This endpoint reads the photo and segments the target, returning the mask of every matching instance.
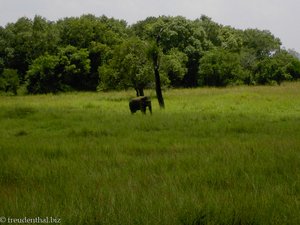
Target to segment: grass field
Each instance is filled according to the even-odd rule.
[[[11,218],[42,218],[51,217],[61,219],[61,224],[120,225],[134,224],[185,225],[269,225],[300,224],[300,83],[287,83],[280,86],[262,87],[235,87],[220,89],[212,88],[169,90],[164,93],[166,106],[166,110],[159,110],[157,99],[152,99],[153,115],[143,115],[139,112],[131,116],[128,106],[128,100],[135,92],[87,93],[78,93],[55,95],[0,97],[0,217]]]

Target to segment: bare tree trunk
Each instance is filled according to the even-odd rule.
[[[163,109],[164,109],[165,106],[163,97],[161,87],[161,83],[159,71],[159,54],[158,50],[154,48],[152,51],[152,57],[154,70],[155,78],[156,94],[159,104],[160,108]]]
[[[139,88],[139,96],[144,96],[144,92],[143,88]]]
[[[159,66],[157,65],[154,66],[155,77],[156,93],[160,108],[164,108],[165,106],[163,97],[161,88],[161,84],[159,70]]]

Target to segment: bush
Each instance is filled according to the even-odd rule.
[[[10,69],[4,69],[2,73],[1,75],[0,73],[0,91],[9,92],[11,92],[16,95],[19,87],[20,82],[19,81],[19,77],[17,71],[18,70]]]
[[[300,77],[300,61],[289,54],[285,51],[280,51],[273,55],[273,56],[266,58],[258,63],[257,66],[255,76],[257,83],[262,84],[270,84],[276,82],[279,84],[285,80],[289,80],[296,79]]]
[[[30,68],[27,73],[27,88],[28,92],[33,94],[42,93],[51,93],[49,92],[55,93],[62,90],[61,78],[61,74],[59,74],[57,70],[59,63],[59,59],[57,56],[45,55],[36,59],[30,67]]]
[[[224,86],[228,85],[242,82],[243,77],[242,70],[240,63],[239,54],[230,52],[223,49],[217,49],[210,51],[205,54],[200,61],[200,65],[199,70],[200,76],[199,85],[216,86]]]
[[[68,46],[60,49],[59,55],[50,55],[46,54],[36,59],[30,67],[27,73],[27,88],[28,92],[33,94],[42,93],[56,93],[61,91],[82,90],[91,90],[89,79],[90,61],[88,58],[88,51],[85,49],[78,49],[72,46]]]

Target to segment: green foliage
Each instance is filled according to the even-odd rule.
[[[1,75],[4,69],[4,61],[1,57],[0,60],[0,73]]]
[[[216,49],[211,51],[210,51],[205,54],[200,61],[200,65],[199,82],[201,85],[216,86],[225,86],[230,84],[234,84],[241,81],[239,72],[240,73],[242,69],[240,65],[239,56],[237,53],[232,53],[227,51],[223,49]]]
[[[300,59],[296,58],[297,57],[284,50],[281,50],[281,51],[274,55],[274,57],[276,60],[277,66],[278,64],[287,76],[286,78],[290,79],[291,78],[294,80],[296,80],[300,78]]]
[[[281,41],[277,38],[275,38],[273,34],[272,35],[270,31],[264,30],[252,29],[248,29],[243,32],[243,44],[245,48],[251,49],[256,56],[257,58],[262,59],[265,57],[269,57],[272,53],[280,49]]]
[[[28,66],[30,62],[30,54],[32,50],[32,44],[31,40],[32,36],[32,22],[30,19],[23,17],[18,20],[15,24],[7,24],[5,31],[5,36],[6,46],[4,50],[5,54],[6,65],[8,68],[12,68],[17,69],[20,74],[23,75],[27,72]],[[24,80],[24,77],[19,77],[23,80]]]
[[[54,53],[57,48],[58,38],[59,38],[55,28],[53,24],[40,16],[36,16],[33,21],[29,19],[24,17],[19,19],[15,24],[8,24],[5,29],[4,32],[5,49],[4,50],[5,59],[5,63],[7,67],[17,69],[20,76],[20,80],[24,83],[24,76],[26,73],[30,64],[38,57],[46,53]]]
[[[90,65],[90,73],[89,77],[88,84],[90,90],[97,90],[97,88],[99,84],[100,79],[99,78],[99,74],[98,70],[102,65],[106,65],[108,61],[112,56],[112,50],[108,45],[92,41],[94,42],[91,42],[89,47],[88,49],[89,53]]]
[[[117,85],[122,83],[122,80],[117,70],[113,68],[114,67],[108,64],[106,64],[99,67],[99,69],[100,83],[97,89],[101,91],[105,91],[110,90],[123,88],[122,86],[120,87]],[[113,63],[112,61],[111,63]]]
[[[239,31],[233,28],[226,26],[227,27],[222,27],[220,30],[219,38],[221,42],[221,47],[226,50],[228,51],[235,52],[240,52],[243,45],[243,40]]]
[[[182,84],[185,73],[186,75],[187,69],[186,64],[188,60],[188,58],[186,54],[182,52],[175,48],[173,48],[165,55],[164,56],[162,60],[162,70],[167,74],[168,78],[170,81],[170,85],[174,87],[179,86]]]
[[[299,53],[293,50],[286,51],[281,48],[281,41],[269,31],[254,29],[239,30],[229,26],[224,26],[215,22],[210,18],[204,15],[192,21],[181,16],[173,17],[169,16],[149,17],[130,26],[124,21],[104,16],[98,17],[89,14],[78,17],[71,17],[52,22],[40,16],[35,16],[33,20],[22,16],[17,22],[8,24],[4,27],[0,27],[0,72],[4,69],[15,69],[18,73],[18,78],[21,84],[27,83],[31,93],[38,93],[75,90],[86,91],[134,88],[139,96],[145,87],[151,87],[159,81],[160,85],[155,85],[156,89],[162,85],[168,85],[174,87],[196,87],[200,85],[214,85],[221,86],[233,84],[261,84],[280,83],[286,80],[296,80],[300,78],[300,72]],[[49,83],[57,82],[52,88],[37,77],[34,82],[33,75],[48,68],[46,61],[49,56],[57,57],[59,61],[58,65],[52,67],[51,72],[43,72],[39,74],[47,74],[51,77],[59,77]],[[37,87],[38,80],[42,82],[38,85],[47,85],[44,87]],[[39,62],[44,65],[36,66]],[[44,57],[45,60],[36,60]]]
[[[136,38],[132,38],[124,42],[114,50],[114,53],[108,65],[103,65],[99,70],[100,82],[99,89],[106,90],[113,89],[115,88],[120,89],[132,87],[137,91],[137,95],[143,95],[143,91],[145,88],[150,86],[153,81],[153,71],[151,63],[148,59],[147,54],[147,43]]]
[[[300,77],[300,61],[295,58],[289,54],[285,51],[280,51],[275,54],[271,57],[265,59],[259,62],[257,66],[256,72],[256,76],[257,82],[261,84],[265,84],[272,83],[273,80],[279,84],[283,81],[286,80],[296,79]]]
[[[76,17],[66,18],[57,22],[58,29],[60,34],[61,44],[65,46],[70,45],[74,46],[78,48],[88,48],[91,42],[98,42],[112,46],[121,42],[122,37],[126,37],[126,24],[124,21],[120,21],[113,19],[109,19],[106,17],[96,17],[92,15],[84,15],[80,17]]]
[[[61,76],[62,78],[62,75],[58,69],[59,65],[59,57],[55,56],[48,55],[44,55],[36,59],[30,67],[27,73],[27,88],[28,92],[33,94],[42,93],[48,93],[50,92],[55,93],[63,90],[62,81]]]
[[[195,22],[196,24],[200,24],[197,26],[201,26],[204,29],[206,37],[207,40],[210,48],[214,47],[212,46],[216,46],[220,47],[221,45],[220,35],[221,31],[221,25],[213,21],[212,20],[212,19],[204,15],[202,15],[200,19],[196,19]]]
[[[35,59],[40,56],[44,55],[46,53],[53,54],[57,52],[57,47],[59,40],[59,36],[57,28],[56,28],[52,22],[46,20],[46,19],[39,16],[35,16],[35,17],[32,24],[32,35],[31,33],[32,39],[31,37],[32,45],[32,51],[29,57],[31,61]]]
[[[16,95],[19,87],[19,79],[17,71],[13,69],[4,69],[1,74],[1,70],[0,72],[0,91],[9,92],[11,92]]]
[[[27,88],[29,93],[45,93],[62,91],[67,90],[89,90],[89,79],[90,61],[88,57],[89,52],[85,49],[81,49],[79,50],[73,46],[69,46],[60,49],[58,55],[45,55],[38,58],[33,63],[28,71],[27,76],[28,81]]]
[[[70,45],[60,49],[58,55],[60,61],[59,64],[59,69],[62,75],[62,82],[66,85],[71,89],[78,90],[89,90],[90,79],[89,78],[90,64],[89,53],[87,49],[78,49],[75,47]]]
[[[164,51],[167,52],[174,48],[176,48],[181,51],[190,56],[194,55],[196,53],[201,52],[206,43],[205,36],[205,32],[201,26],[197,26],[191,21],[183,17],[165,17],[167,18],[162,18],[163,24],[157,27],[161,30],[160,35],[160,43]]]
[[[187,66],[187,70],[184,78],[182,83],[188,86],[196,86],[196,76],[198,69],[198,62],[202,53],[204,49],[208,49],[209,43],[205,37],[205,32],[203,28],[199,24],[189,20],[183,17],[169,17],[161,16],[163,17],[145,19],[147,20],[144,22],[140,22],[133,26],[133,29],[136,30],[136,34],[140,36],[143,39],[154,41],[157,43],[162,50],[163,54],[168,54],[169,51],[173,49],[177,49],[187,55],[188,59]]]

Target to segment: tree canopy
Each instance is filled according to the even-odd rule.
[[[36,16],[32,19],[22,17],[14,23],[9,23],[4,27],[0,27],[0,91],[16,94],[19,87],[24,86],[30,94],[63,92],[68,91],[90,91],[134,88],[137,95],[143,95],[145,88],[154,87],[159,82],[159,86],[180,87],[221,86],[243,84],[251,85],[280,83],[287,80],[296,80],[300,78],[300,68],[299,53],[293,50],[286,50],[282,48],[280,39],[267,30],[250,29],[242,30],[216,23],[210,18],[204,15],[197,19],[190,20],[180,16],[174,17],[168,16],[150,17],[129,26],[126,21],[102,16],[98,17],[89,14],[78,17],[70,17],[54,22],[40,16]]]

